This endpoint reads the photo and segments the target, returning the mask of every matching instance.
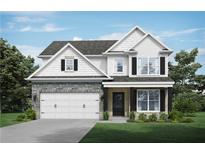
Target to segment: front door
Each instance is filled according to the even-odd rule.
[[[124,116],[124,93],[122,92],[113,92],[113,116]]]

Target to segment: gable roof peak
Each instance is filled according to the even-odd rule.
[[[147,34],[143,29],[138,26],[136,26],[134,27],[120,39],[109,48],[102,54],[105,54],[110,51],[110,50],[116,46],[122,41],[126,38],[133,32],[136,30],[137,30],[144,34],[145,36]]]

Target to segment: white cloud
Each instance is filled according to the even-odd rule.
[[[57,25],[51,24],[45,24],[45,25],[41,27],[43,28],[39,31],[47,32],[51,32],[62,31],[66,29],[67,28],[59,27],[55,26]]]
[[[37,17],[32,18],[27,16],[17,16],[19,17],[15,17],[14,20],[15,22],[22,23],[29,23],[27,22],[31,23],[42,22],[46,20],[45,18]]]
[[[29,56],[29,55],[35,59],[35,63],[38,64],[42,64],[42,61],[38,58],[36,57],[42,52],[43,48],[42,47],[38,47],[29,45],[16,45],[17,48],[23,55],[28,56]]]
[[[191,29],[186,29],[178,31],[164,31],[160,32],[158,36],[161,38],[162,37],[170,37],[182,35],[189,34],[191,34],[205,29],[205,28],[189,28]]]
[[[29,26],[27,26],[22,28],[18,31],[23,32],[27,32],[32,30],[33,29]]]
[[[203,42],[203,40],[194,39],[188,40],[190,39],[180,39],[177,41],[184,42]]]
[[[43,25],[43,26],[39,28],[28,26],[27,26],[20,28],[20,30],[18,31],[23,32],[52,32],[63,31],[67,29],[65,28],[56,26],[55,24],[47,24]]]
[[[73,41],[77,41],[84,40],[80,37],[77,36],[73,37]]]
[[[103,40],[118,40],[124,36],[126,34],[124,33],[113,33],[109,34],[103,35],[96,39]]]
[[[198,48],[199,53],[197,54],[200,56],[205,55],[205,48]]]

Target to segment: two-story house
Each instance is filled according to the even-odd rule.
[[[172,53],[170,49],[160,41],[150,34],[137,27],[135,27],[119,40],[100,40],[78,41],[54,41],[38,56],[42,59],[44,64],[40,68],[26,79],[32,82],[32,99],[34,108],[37,112],[38,118],[42,118],[59,119],[63,118],[70,119],[102,119],[103,112],[108,111],[111,118],[114,116],[128,116],[130,111],[134,111],[138,113],[158,113],[163,112],[167,113],[171,110],[172,102],[172,89],[174,82],[168,76],[168,56]]]

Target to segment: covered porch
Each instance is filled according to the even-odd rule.
[[[172,106],[172,87],[174,85],[170,82],[171,83],[165,82],[159,82],[153,83],[149,82],[142,83],[144,82],[103,82],[104,96],[104,100],[103,107],[104,111],[108,111],[111,118],[117,116],[123,116],[128,117],[130,112],[133,111],[139,113],[158,113],[163,112],[167,113],[171,110]]]

